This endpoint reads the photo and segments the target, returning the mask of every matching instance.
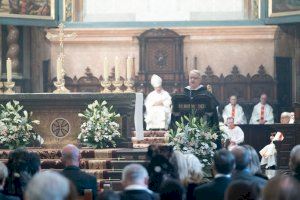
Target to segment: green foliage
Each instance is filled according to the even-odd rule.
[[[81,117],[83,121],[81,127],[81,131],[78,138],[82,143],[88,146],[96,148],[101,148],[116,147],[116,142],[120,139],[121,135],[119,131],[119,125],[116,120],[121,116],[115,113],[112,106],[108,108],[106,100],[100,103],[96,100],[91,104],[89,104],[87,109],[83,113],[79,113],[79,117]]]
[[[14,102],[9,102],[5,105],[1,104],[0,107],[0,145],[6,148],[13,149],[15,148],[29,145],[32,142],[41,137],[33,131],[33,126],[39,124],[39,120],[31,120],[32,113],[29,113],[25,110],[23,108],[18,101],[12,101]]]

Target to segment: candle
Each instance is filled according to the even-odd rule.
[[[126,76],[127,80],[130,80],[132,76],[132,59],[133,58],[129,57],[128,56],[127,61]]]
[[[62,80],[62,64],[60,56],[57,58],[56,68],[57,78],[57,80],[58,82]]]
[[[6,63],[7,71],[7,82],[11,82],[12,80],[12,62],[10,58],[8,58]]]
[[[117,82],[120,78],[120,72],[119,63],[119,59],[117,56],[115,59],[115,79]]]
[[[108,70],[109,72],[108,61],[107,57],[105,57],[104,60],[103,64],[104,70],[104,76],[103,74],[104,81],[108,81],[109,77]]]

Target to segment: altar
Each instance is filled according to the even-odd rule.
[[[108,102],[108,106],[113,106],[116,113],[120,114],[119,122],[122,135],[126,144],[131,138],[131,133],[135,128],[138,123],[142,123],[139,119],[143,120],[142,114],[142,103],[136,106],[136,102],[143,102],[143,95],[140,93],[125,93],[115,94],[79,93],[63,94],[41,93],[33,93],[29,94],[21,93],[20,94],[4,95],[0,95],[0,104],[4,104],[10,101],[15,100],[20,102],[28,112],[33,112],[32,119],[39,120],[40,124],[34,127],[35,131],[42,136],[45,141],[43,146],[46,148],[60,148],[67,144],[78,144],[77,137],[80,132],[81,119],[77,114],[84,111],[90,103],[96,100],[100,101],[104,100]],[[126,145],[130,146],[130,142]],[[140,108],[140,111],[136,108]]]

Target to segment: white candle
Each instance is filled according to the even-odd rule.
[[[104,81],[107,81],[109,78],[109,73],[108,75],[109,71],[108,73],[109,69],[108,64],[108,60],[106,56],[104,59],[103,66],[104,72],[104,76],[103,74]]]
[[[57,80],[58,82],[62,80],[62,64],[60,56],[57,58],[56,66]]]
[[[8,58],[6,63],[7,71],[7,82],[11,82],[12,80],[12,62],[10,58]]]
[[[126,76],[127,80],[130,80],[132,77],[132,59],[133,58],[129,57],[127,59],[127,64],[126,73],[127,71]]]
[[[117,56],[115,59],[115,79],[116,81],[120,79],[120,72],[119,63],[119,59]]]

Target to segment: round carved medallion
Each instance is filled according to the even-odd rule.
[[[66,119],[62,118],[55,118],[57,119],[53,120],[50,126],[50,130],[53,135],[57,137],[62,138],[66,136],[70,133],[70,127],[71,127],[69,122]]]

